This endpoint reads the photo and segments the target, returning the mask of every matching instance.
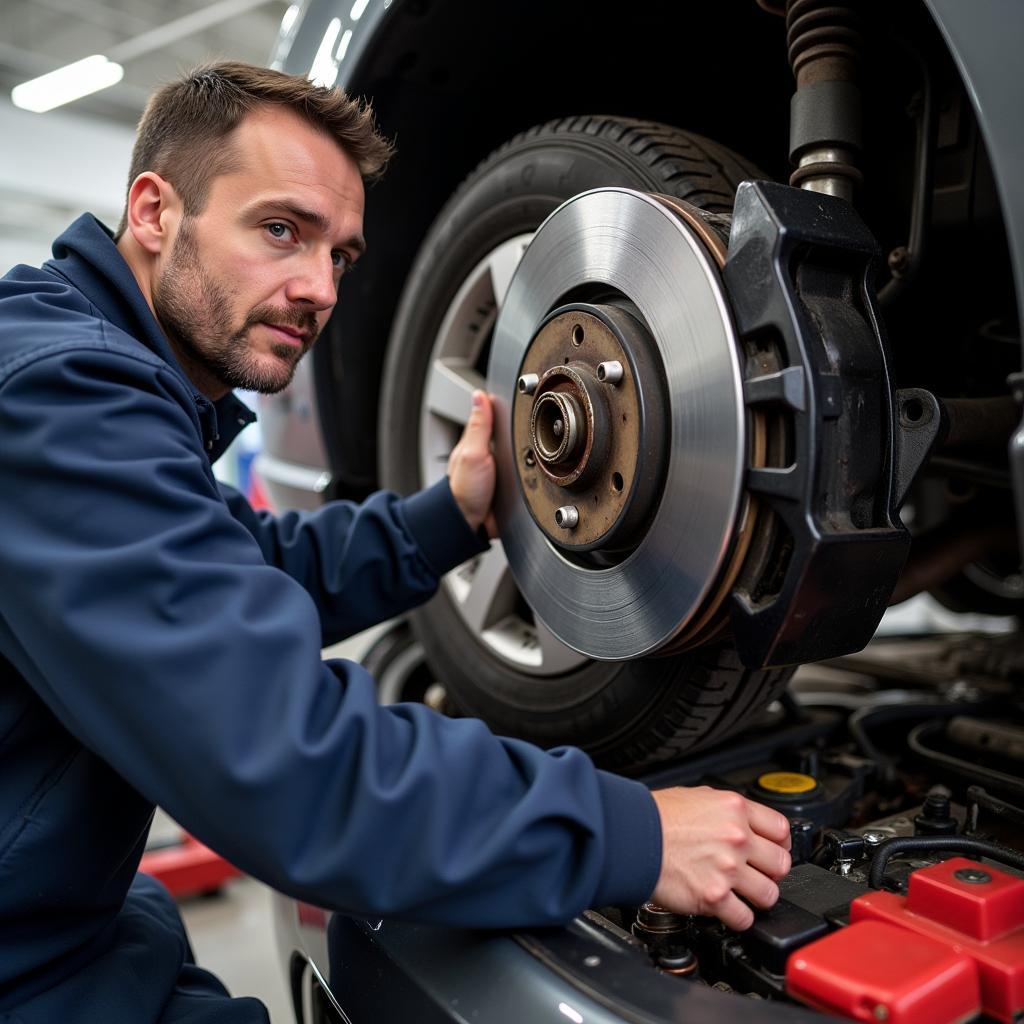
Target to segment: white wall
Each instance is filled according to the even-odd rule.
[[[38,265],[50,257],[51,242],[79,215],[87,210],[114,229],[120,219],[135,132],[111,123],[58,110],[38,115],[15,108],[5,96],[0,99],[0,276],[19,263]],[[215,466],[218,475],[232,483],[237,479],[237,459],[249,449],[259,448],[259,429],[251,426]]]
[[[116,227],[123,204],[134,134],[129,128],[59,110],[38,114],[19,110],[5,96],[0,101],[0,275],[18,263],[38,264],[50,256],[50,242],[82,212],[91,211],[111,227]]]

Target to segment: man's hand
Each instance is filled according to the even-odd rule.
[[[779,896],[777,881],[786,875],[791,867],[789,822],[782,814],[732,792],[702,787],[659,790],[653,793],[661,818],[663,837],[663,859],[660,877],[651,899],[660,906],[679,913],[715,916],[735,930],[747,929],[753,922],[753,912],[739,897],[761,909],[773,907]]]
[[[489,397],[482,391],[474,391],[472,398],[473,406],[469,420],[459,441],[449,457],[447,470],[453,497],[472,529],[476,530],[485,523],[489,537],[496,537],[498,532],[492,509],[496,475],[495,461],[490,446],[493,424],[493,413]]]

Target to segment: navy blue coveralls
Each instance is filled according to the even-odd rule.
[[[647,899],[660,870],[661,834],[654,802],[642,785],[596,770],[582,752],[568,748],[546,753],[526,743],[495,737],[477,720],[450,720],[416,704],[378,708],[372,679],[355,663],[320,660],[320,648],[422,602],[435,591],[440,576],[483,546],[457,509],[446,481],[406,499],[380,492],[360,506],[337,501],[312,514],[268,516],[213,478],[211,463],[252,416],[233,395],[211,403],[186,379],[108,230],[86,214],[59,238],[44,268],[17,267],[0,281],[0,1022],[260,1021],[266,1013],[256,1000],[229,1000],[217,980],[193,965],[179,916],[163,889],[136,873],[156,803],[235,865],[286,894],[329,908],[422,921],[486,927],[561,923],[587,906]]]

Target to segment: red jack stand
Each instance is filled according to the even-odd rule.
[[[177,898],[218,891],[228,879],[241,875],[240,871],[189,834],[183,832],[181,842],[168,846],[148,850],[142,857],[139,870],[156,878],[164,884],[173,896]]]

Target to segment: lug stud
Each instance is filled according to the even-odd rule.
[[[563,529],[570,530],[574,529],[578,525],[579,519],[579,512],[575,505],[566,505],[557,509],[555,513],[555,524]]]
[[[620,362],[616,361],[606,361],[599,364],[597,368],[597,376],[599,381],[614,385],[619,383],[623,377],[623,368]]]
[[[531,373],[522,375],[518,381],[518,391],[523,394],[528,395],[532,395],[535,391],[539,383],[539,375]]]

